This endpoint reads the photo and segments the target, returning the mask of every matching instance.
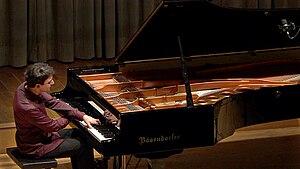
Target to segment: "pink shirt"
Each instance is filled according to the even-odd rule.
[[[49,93],[44,92],[37,96],[30,91],[25,88],[25,83],[22,83],[17,89],[15,94],[13,106],[15,122],[17,130],[16,135],[16,142],[20,152],[23,154],[29,155],[35,157],[40,157],[45,154],[53,150],[63,142],[63,138],[59,138],[57,131],[66,127],[70,121],[74,118],[80,120],[82,120],[84,113],[53,97]],[[54,110],[62,114],[63,116],[57,119],[52,119],[47,115],[46,108]]]

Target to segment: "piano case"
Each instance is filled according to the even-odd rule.
[[[113,133],[113,139],[100,141],[91,136],[91,141],[97,150],[107,156],[133,154],[145,157],[153,157],[153,153],[170,155],[188,148],[214,145],[219,141],[233,134],[234,129],[245,126],[265,122],[299,117],[298,102],[293,98],[299,98],[300,94],[298,82],[299,61],[289,61],[296,55],[289,55],[288,51],[297,51],[299,47],[299,37],[289,38],[288,34],[296,34],[298,26],[294,29],[292,25],[300,22],[300,11],[283,9],[279,10],[264,10],[223,8],[203,0],[191,1],[183,0],[161,1],[117,56],[114,65],[72,68],[68,69],[67,76],[67,85],[65,89],[52,95],[64,100],[70,104],[101,120],[105,128]],[[101,114],[105,111],[109,111],[119,120],[114,123],[107,123],[106,117]],[[74,121],[76,125],[83,129],[79,122]]]

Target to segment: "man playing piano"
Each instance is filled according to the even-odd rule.
[[[72,119],[83,120],[89,128],[93,124],[100,124],[99,120],[87,115],[84,113],[53,97],[49,94],[51,86],[54,86],[53,74],[54,76],[54,69],[46,63],[36,63],[27,67],[25,73],[25,81],[17,89],[14,98],[13,107],[16,126],[16,142],[20,153],[33,158],[49,157],[53,158],[62,157],[71,157],[71,161],[73,169],[81,169],[86,168],[90,169],[94,168],[94,159],[93,148],[86,141],[85,136],[79,129],[73,128],[65,128]],[[52,119],[47,115],[46,108],[49,108],[60,113],[62,116],[57,119]]]

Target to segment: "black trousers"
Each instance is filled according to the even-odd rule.
[[[70,157],[71,159],[72,168],[75,169],[93,169],[94,167],[94,158],[93,147],[87,141],[87,139],[84,133],[80,130],[76,128],[71,128],[69,129],[63,129],[58,132],[63,139],[64,137],[64,139],[63,143],[54,150],[44,155],[43,157],[57,158],[62,157]]]

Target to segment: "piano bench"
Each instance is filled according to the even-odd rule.
[[[55,168],[57,167],[57,163],[56,159],[52,158],[40,158],[38,159],[25,157],[19,153],[17,147],[13,147],[9,148],[6,148],[6,152],[11,159],[22,169],[39,169],[44,168],[46,169]]]

